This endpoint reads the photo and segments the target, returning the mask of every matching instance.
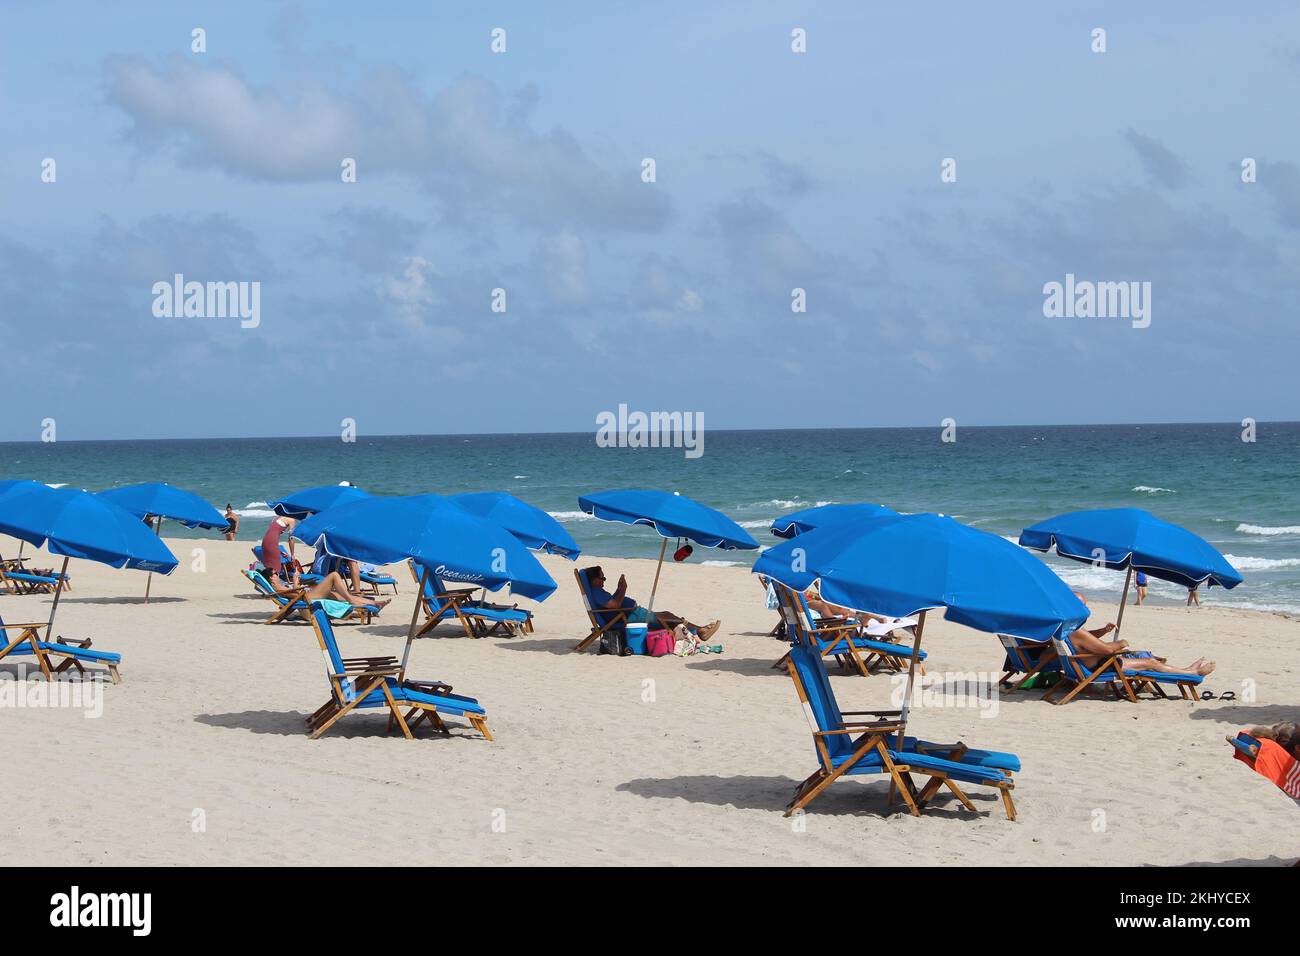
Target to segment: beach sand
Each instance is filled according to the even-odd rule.
[[[666,566],[656,604],[695,619],[722,617],[722,656],[619,659],[569,651],[588,629],[568,561],[544,558],[560,589],[536,611],[536,632],[519,638],[467,639],[450,623],[414,646],[410,676],[445,681],[486,704],[492,744],[453,719],[451,738],[387,736],[382,715],[348,716],[320,741],[307,739],[302,720],[328,697],[321,655],[308,624],[262,625],[271,608],[237,572],[250,561],[249,542],[168,539],[181,565],[171,577],[153,579],[151,605],[142,604],[146,575],[73,560],[73,589],[60,604],[56,632],[122,653],[122,684],[104,686],[102,717],[71,708],[0,707],[10,838],[0,844],[0,863],[29,865],[130,864],[905,864],[976,865],[1290,863],[1300,852],[1296,804],[1233,758],[1223,736],[1245,725],[1300,718],[1299,623],[1266,613],[1145,607],[1126,610],[1124,637],[1179,664],[1204,654],[1220,662],[1206,688],[1237,693],[1237,702],[1114,701],[1089,697],[1055,708],[1031,692],[1003,696],[993,709],[923,706],[914,709],[909,730],[927,739],[1016,751],[1024,762],[1014,793],[1020,820],[1008,822],[994,793],[970,787],[979,816],[942,797],[919,819],[887,806],[884,777],[835,783],[798,821],[781,816],[794,786],[816,767],[811,738],[788,675],[771,667],[785,646],[766,636],[775,619],[748,569],[697,565]],[[1003,655],[995,637],[931,618],[924,633],[930,672],[999,672]],[[398,567],[401,594],[373,625],[336,627],[345,656],[400,654],[415,590],[404,567]],[[843,710],[890,707],[897,685],[889,676],[835,676],[832,682]],[[4,595],[0,610],[7,623],[46,619],[50,597]],[[606,558],[606,571],[628,573],[634,597],[647,598],[654,562]],[[1114,608],[1098,601],[1092,625],[1112,619]],[[206,571],[192,570],[195,547],[205,553]],[[17,543],[0,537],[0,554],[13,555]],[[0,670],[14,676],[19,664],[11,656]]]

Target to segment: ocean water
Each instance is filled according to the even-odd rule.
[[[962,427],[954,443],[941,442],[939,429],[857,429],[706,432],[703,456],[689,460],[681,449],[599,448],[592,433],[562,434],[361,437],[351,445],[329,438],[0,443],[0,478],[22,477],[94,490],[143,481],[165,481],[192,490],[221,508],[230,501],[244,517],[240,538],[258,539],[271,515],[264,502],[300,487],[349,481],[377,494],[506,490],[558,516],[588,554],[656,557],[660,539],[649,529],[602,522],[578,512],[580,493],[616,487],[649,487],[680,491],[729,514],[765,545],[777,542],[766,530],[773,517],[824,502],[875,501],[904,512],[935,511],[1013,539],[1025,525],[1064,511],[1094,507],[1137,506],[1187,527],[1214,543],[1247,578],[1234,591],[1202,590],[1202,601],[1300,614],[1300,423],[1260,423],[1255,443],[1244,443],[1238,424]],[[1099,598],[1118,597],[1124,575],[1050,557],[1048,561],[1066,581]],[[698,546],[690,561],[750,564],[753,553],[712,551]],[[1184,601],[1185,590],[1153,581],[1152,596],[1160,601]],[[165,535],[207,537],[168,523]]]

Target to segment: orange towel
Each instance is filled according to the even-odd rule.
[[[1262,738],[1259,742],[1259,752],[1253,762],[1244,754],[1238,751],[1234,754],[1235,758],[1241,760],[1251,766],[1255,771],[1268,779],[1294,799],[1300,800],[1300,762],[1295,759],[1280,745],[1274,741]]]

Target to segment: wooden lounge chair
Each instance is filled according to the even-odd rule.
[[[1008,691],[1019,690],[1031,681],[1036,675],[1057,672],[1060,668],[1051,643],[1034,641],[1010,635],[997,634],[1005,652],[1003,672],[998,685]]]
[[[479,638],[501,633],[511,637],[533,632],[532,614],[527,609],[485,602],[474,598],[477,588],[449,588],[441,578],[430,572],[425,575],[421,603],[425,621],[416,636],[420,636],[434,629],[441,621],[455,619],[460,623],[467,637]],[[408,561],[408,566],[418,588],[423,573],[412,561]]]
[[[586,578],[585,569],[575,568],[574,573],[591,627],[590,633],[576,644],[573,650],[581,652],[606,634],[624,630],[629,626],[627,619],[631,608],[608,609],[596,607],[589,583]],[[646,625],[631,625],[635,627],[643,627]]]
[[[55,592],[61,576],[57,571],[47,574],[37,574],[24,568],[25,559],[0,559],[0,587],[12,594],[46,594]],[[63,577],[64,591],[71,589],[70,579]]]
[[[860,621],[844,618],[815,618],[803,594],[778,583],[776,588],[787,633],[796,642],[815,648],[822,657],[834,657],[843,671],[856,671],[866,677],[881,668],[896,672],[907,669],[913,650],[911,646],[867,637]],[[924,663],[928,655],[922,649],[917,658],[920,674],[925,675]],[[782,657],[773,666],[778,669],[785,664],[787,658]]]
[[[107,670],[113,683],[118,684],[121,680],[118,668],[122,656],[116,652],[94,650],[90,639],[71,641],[61,637],[52,642],[39,639],[41,630],[47,627],[47,622],[6,625],[0,618],[0,661],[10,655],[34,655],[43,677],[48,681],[72,668],[85,675],[87,665],[102,667]],[[62,659],[53,667],[51,657]]]
[[[977,809],[958,783],[993,787],[1000,793],[1008,819],[1015,820],[1015,808],[1010,791],[1014,788],[1013,773],[1020,769],[1020,760],[1013,754],[974,750],[962,744],[936,744],[904,736],[900,747],[898,735],[905,730],[900,711],[840,712],[821,655],[808,645],[794,644],[786,664],[813,736],[819,767],[799,785],[786,810],[786,817],[804,808],[832,783],[843,777],[872,774],[888,774],[913,816],[917,816],[942,788],[947,787],[969,811]],[[911,778],[912,773],[930,778],[919,790]]]
[[[317,739],[346,714],[355,711],[387,709],[389,733],[395,723],[407,739],[414,739],[413,730],[425,720],[437,731],[449,736],[449,731],[442,719],[444,715],[463,717],[490,742],[493,738],[487,727],[485,710],[476,699],[450,693],[451,686],[443,683],[402,680],[399,661],[392,657],[342,658],[329,616],[320,601],[312,601],[310,617],[325,663],[331,693],[329,700],[306,719],[310,737]]]
[[[276,605],[276,611],[263,623],[278,624],[294,618],[304,621],[310,621],[310,605],[307,599],[308,588],[302,586],[277,592],[261,572],[241,568],[241,574],[249,580],[258,592]],[[377,605],[358,606],[339,601],[328,600],[322,602],[330,616],[336,620],[343,620],[358,617],[363,624],[369,624],[373,616],[379,614],[381,610]]]
[[[1056,652],[1061,680],[1049,689],[1041,698],[1055,704],[1065,704],[1087,689],[1095,690],[1103,688],[1110,690],[1117,699],[1122,695],[1133,702],[1137,701],[1134,683],[1126,674],[1120,663],[1123,653],[1111,655],[1095,667],[1091,667],[1080,659],[1071,642],[1068,634],[1052,638],[1052,644]],[[1061,700],[1052,699],[1065,688],[1070,688]]]

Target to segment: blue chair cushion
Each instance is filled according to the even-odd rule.
[[[1135,675],[1154,680],[1158,682],[1176,683],[1201,684],[1205,678],[1201,675],[1186,673],[1172,673],[1149,671],[1126,671],[1129,676]]]
[[[120,653],[87,648],[83,649],[75,646],[41,641],[37,641],[38,646],[42,650],[69,656],[80,660],[105,663],[121,663]],[[32,654],[31,642],[27,641],[15,648],[11,654]]]

